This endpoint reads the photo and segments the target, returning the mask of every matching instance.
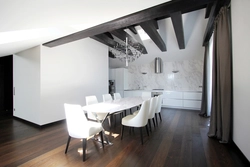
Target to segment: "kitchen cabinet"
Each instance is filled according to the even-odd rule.
[[[185,109],[191,109],[200,110],[201,107],[201,103],[202,93],[197,91],[164,91],[163,94],[163,98],[162,107],[176,108]]]

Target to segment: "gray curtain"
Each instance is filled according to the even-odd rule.
[[[207,117],[207,95],[208,97],[207,92],[207,61],[208,45],[206,45],[205,48],[204,58],[203,71],[203,78],[202,91],[202,95],[201,110],[199,114],[200,116]]]
[[[208,134],[209,137],[214,137],[220,140],[221,143],[228,143],[231,139],[231,131],[232,117],[231,119],[232,111],[232,59],[231,44],[230,31],[229,12],[227,7],[222,7],[215,21],[214,38],[213,62],[212,71],[212,106],[211,113],[210,126]]]

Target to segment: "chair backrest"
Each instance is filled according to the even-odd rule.
[[[158,97],[152,97],[150,100],[150,106],[149,110],[148,119],[150,119],[154,118],[157,107],[158,99]]]
[[[87,96],[85,97],[86,101],[86,105],[89,105],[98,103],[98,101],[96,97],[97,96]],[[92,112],[88,111],[87,114],[88,114],[88,118],[94,120],[96,120],[96,117]]]
[[[143,101],[143,102],[139,111],[133,119],[133,126],[136,127],[142,127],[146,125],[148,121],[148,116],[150,104],[150,100],[147,100]]]
[[[109,94],[104,94],[103,97],[103,102],[110,101],[112,101],[113,100],[111,95]]]
[[[121,98],[121,97],[120,93],[114,93],[114,100],[122,99]]]
[[[86,101],[86,105],[89,105],[98,103],[98,101],[96,97],[97,96],[87,96],[85,97]]]
[[[151,92],[142,92],[142,96],[141,94],[142,99],[147,100],[151,98]]]
[[[80,105],[72,104],[66,104],[66,103],[64,104],[66,120],[68,132],[71,137],[78,138],[83,138],[82,129],[84,126],[85,124],[85,127],[87,122],[88,122],[86,117],[83,111],[81,106]]]
[[[155,113],[160,113],[161,112],[162,100],[162,95],[158,95],[157,100],[157,104],[156,108]]]

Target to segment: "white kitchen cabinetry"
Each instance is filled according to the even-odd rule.
[[[162,106],[165,107],[174,108],[187,109],[191,109],[200,110],[201,104],[201,100],[202,94],[201,92],[183,91],[164,91],[163,94],[163,101]]]

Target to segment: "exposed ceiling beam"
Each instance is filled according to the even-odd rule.
[[[158,22],[156,20],[152,20],[152,22],[157,30],[159,29]]]
[[[137,34],[137,31],[134,26],[129,26],[128,29],[135,34]]]
[[[148,22],[144,22],[139,25],[142,27],[142,28],[154,42],[159,48],[162,51],[166,51],[166,49],[167,51],[166,46],[163,40],[155,27],[154,23],[151,21],[146,21]]]
[[[104,44],[110,47],[113,47],[117,45],[117,42],[112,39],[106,34],[98,34],[100,35],[93,36],[89,38],[95,39],[95,40]]]
[[[219,12],[220,8],[224,6],[228,6],[230,4],[231,0],[221,0],[219,1],[215,1],[212,6],[211,9],[209,16],[209,18],[205,32],[203,39],[203,46],[207,45],[207,44],[209,41],[212,35],[213,31],[214,21]]]
[[[131,36],[128,33],[121,29],[117,30],[116,30],[109,32],[118,38],[123,41],[126,41],[126,36],[128,39],[128,44],[136,49],[136,50],[141,51],[142,51],[143,54],[147,54],[147,51],[145,47]]]
[[[175,32],[178,43],[180,49],[185,49],[184,31],[183,28],[182,16],[181,12],[175,12],[170,14],[173,25]]]
[[[114,39],[111,33],[107,32],[105,33],[104,34],[111,39]]]
[[[53,47],[85,38],[93,36],[118,29],[125,28],[130,26],[137,25],[140,23],[155,19],[164,18],[169,17],[170,13],[181,11],[182,13],[189,12],[193,10],[196,10],[201,8],[206,7],[207,4],[216,1],[214,0],[179,0],[177,1],[171,1],[152,7],[132,14],[113,20],[81,31],[65,36],[43,44],[44,46]]]
[[[114,47],[119,45],[119,43],[110,38],[107,34],[98,34],[100,35],[96,35],[89,38],[91,38],[99,42],[103,43],[103,44],[113,48],[116,48]],[[121,51],[122,52],[125,54],[126,54],[126,52],[125,48],[123,49],[124,48],[119,48]],[[133,55],[131,51],[128,50],[128,55]]]
[[[213,27],[214,21],[217,13],[218,7],[219,9],[219,5],[218,1],[215,1],[213,4],[212,9],[211,7],[211,11],[209,17],[209,18],[205,32],[203,39],[203,46],[205,46],[209,41],[212,35],[213,31]]]
[[[208,18],[210,14],[212,6],[213,6],[213,3],[211,3],[207,5],[206,10],[205,18]]]

